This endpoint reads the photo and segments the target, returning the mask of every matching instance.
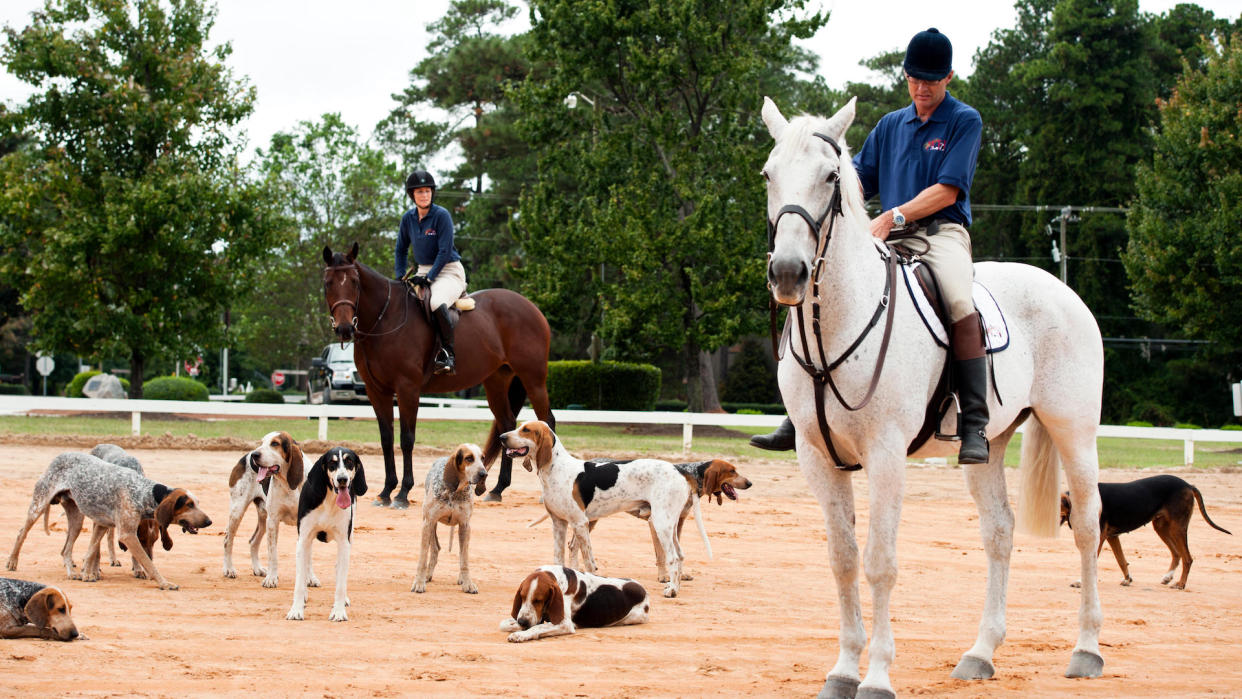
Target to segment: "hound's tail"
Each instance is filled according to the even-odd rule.
[[[448,528],[448,545],[447,549],[450,553],[452,550],[454,535],[454,531],[457,525],[450,524]]]
[[[1020,473],[1021,483],[1018,503],[1017,524],[1018,530],[1032,535],[1051,538],[1056,536],[1059,522],[1059,500],[1058,489],[1061,460],[1049,434],[1036,415],[1026,423],[1021,450]]]
[[[709,559],[714,559],[709,539],[706,532],[701,513],[700,506],[700,497],[695,493],[691,493],[693,513]]]
[[[1231,535],[1231,532],[1215,524],[1207,515],[1202,496],[1199,490],[1195,486],[1191,485],[1190,488],[1198,502],[1200,511],[1202,515],[1209,525],[1218,530]]]
[[[45,507],[43,511],[43,517],[44,523],[45,535],[50,535],[49,520],[50,505]],[[1204,516],[1206,517],[1206,513]]]
[[[531,528],[535,526],[549,518],[549,514],[545,513],[545,514],[539,518],[528,523],[526,528]]]

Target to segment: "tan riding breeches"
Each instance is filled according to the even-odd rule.
[[[972,293],[973,274],[972,249],[969,232],[959,224],[941,223],[936,234],[928,236],[925,228],[920,228],[914,236],[927,242],[929,250],[919,256],[933,270],[950,317],[950,323],[958,321],[974,312]],[[910,248],[917,250],[919,246],[915,245]]]
[[[431,285],[431,293],[430,308],[434,310],[445,304],[452,304],[460,297],[467,287],[467,283],[464,268],[460,261],[453,261],[444,265]],[[417,273],[425,276],[431,269],[431,265],[419,265]]]

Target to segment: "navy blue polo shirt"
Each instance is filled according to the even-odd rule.
[[[427,215],[420,220],[418,214],[417,207],[410,208],[402,217],[395,247],[395,278],[400,278],[407,272],[408,256],[408,248],[413,245],[415,264],[432,266],[426,277],[433,282],[445,264],[462,259],[454,245],[454,226],[451,216],[447,210],[437,204],[432,204]]]
[[[969,193],[976,167],[981,140],[982,123],[978,111],[947,93],[945,98],[926,122],[919,121],[913,102],[905,108],[888,113],[880,119],[853,160],[867,199],[879,193],[883,210],[888,210],[908,202],[926,188],[935,184],[951,185],[959,189],[958,200],[930,217],[946,218],[968,227],[972,220],[969,199]]]

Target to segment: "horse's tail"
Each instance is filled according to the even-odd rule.
[[[507,424],[501,424],[499,420],[494,420],[487,440],[483,458],[485,464],[491,465],[502,451],[499,437],[502,432],[515,428],[516,417],[520,411],[527,397],[526,390],[520,379],[515,375],[509,385],[507,393],[509,412]]]
[[[1060,509],[1058,490],[1061,460],[1048,432],[1034,415],[1035,419],[1027,420],[1022,442],[1020,467],[1021,481],[1019,493],[1017,526],[1020,531],[1037,536],[1056,537],[1058,528]]]

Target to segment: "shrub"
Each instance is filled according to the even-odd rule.
[[[563,408],[571,404],[579,404],[588,409],[619,410],[652,410],[659,394],[661,377],[659,369],[651,365],[608,361],[594,362],[583,360],[550,362],[547,386],[552,408]]]
[[[64,395],[68,397],[85,397],[82,390],[88,380],[92,377],[103,373],[96,370],[89,370],[76,374],[64,390]],[[130,387],[130,383],[128,379],[118,377],[124,390],[128,394]]]
[[[23,384],[0,384],[0,395],[29,395],[30,393],[29,389]]]
[[[248,403],[284,403],[285,399],[283,394],[277,390],[266,388],[257,388],[246,395],[244,401]]]
[[[1141,427],[1152,427],[1154,426],[1151,422],[1147,421],[1139,420],[1131,420],[1126,423],[1126,426]]]
[[[663,399],[655,401],[654,410],[658,411],[677,412],[683,412],[687,410],[688,406],[686,401],[675,399]]]
[[[1199,425],[1191,423],[1177,423],[1172,427],[1179,429],[1202,429]]]
[[[152,379],[143,383],[143,398],[153,400],[202,401],[209,400],[208,388],[203,384],[190,378],[174,376],[165,376]]]
[[[726,412],[744,414],[784,415],[786,411],[782,403],[742,403],[722,402],[721,406]]]
[[[781,399],[775,373],[768,361],[769,350],[759,341],[749,340],[743,343],[741,350],[734,361],[730,364],[721,395],[721,401],[736,403],[770,403]]]
[[[1220,429],[1228,431],[1242,431],[1242,425],[1236,424],[1225,424]]]

